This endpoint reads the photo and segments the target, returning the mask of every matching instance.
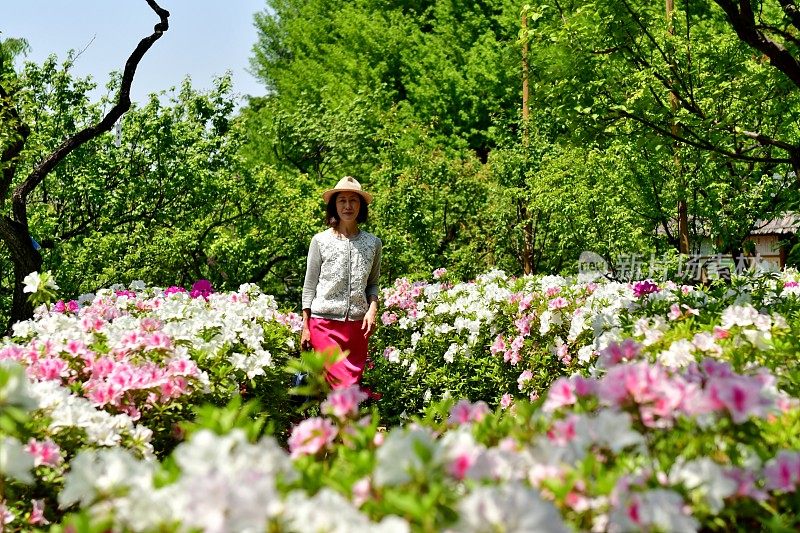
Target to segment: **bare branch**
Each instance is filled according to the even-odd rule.
[[[646,126],[659,134],[673,139],[684,144],[700,149],[721,154],[731,159],[754,162],[779,164],[777,163],[791,163],[794,161],[790,158],[762,157],[748,156],[741,153],[733,152],[720,147],[713,144],[696,136],[694,140],[672,132],[671,129],[665,128],[649,120],[625,111],[617,110],[619,116],[633,120]],[[792,150],[790,154],[796,152],[796,148],[789,145]]]
[[[136,70],[142,57],[169,27],[168,22],[169,12],[158,5],[155,0],[146,0],[151,9],[159,16],[160,20],[154,27],[153,33],[141,40],[127,61],[124,69],[117,102],[100,122],[84,129],[66,140],[48,156],[38,164],[28,176],[14,191],[12,198],[13,213],[15,221],[27,226],[27,199],[29,195],[42,181],[48,173],[73,151],[85,143],[110,130],[116,122],[131,106],[130,90]]]

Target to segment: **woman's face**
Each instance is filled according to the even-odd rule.
[[[336,209],[340,221],[345,222],[355,222],[360,210],[360,197],[357,193],[349,192],[342,192],[337,196],[336,203]]]

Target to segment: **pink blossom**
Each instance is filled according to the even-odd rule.
[[[576,425],[578,421],[578,417],[573,414],[562,420],[555,420],[547,432],[547,437],[549,441],[560,446],[563,446],[574,440],[577,436]]]
[[[506,393],[501,397],[500,406],[504,410],[510,407],[513,403],[513,398],[511,394],[510,393]]]
[[[628,338],[619,343],[615,342],[611,342],[606,348],[601,351],[599,361],[600,366],[607,368],[617,364],[623,361],[630,361],[638,358],[641,349],[641,345],[632,339]]]
[[[330,420],[319,417],[315,417],[304,420],[294,427],[288,441],[292,459],[305,455],[314,455],[328,446],[332,443],[337,434],[337,429]]]
[[[515,325],[520,335],[524,337],[529,335],[531,330],[530,325],[533,317],[526,315],[515,321]]]
[[[360,508],[367,500],[368,502],[371,492],[371,483],[369,477],[364,477],[355,482],[352,487],[352,500],[355,506]]]
[[[518,311],[521,313],[529,309],[533,301],[533,296],[531,295],[520,296],[518,306]]]
[[[166,334],[160,331],[157,331],[144,337],[143,343],[146,350],[170,350],[172,347],[172,339]]]
[[[800,481],[800,452],[795,451],[781,450],[776,456],[768,462],[764,468],[764,476],[766,480],[766,488],[769,490],[777,490],[785,492],[794,492],[797,488]]]
[[[551,298],[555,296],[561,292],[561,287],[555,286],[554,287],[550,287],[545,291],[546,297]]]
[[[762,501],[767,499],[767,494],[762,490],[756,488],[756,473],[747,469],[734,467],[726,470],[723,473],[725,477],[735,482],[737,486],[735,494],[736,496],[752,498],[757,500]]]
[[[495,339],[494,343],[491,345],[490,350],[491,354],[496,356],[499,353],[505,351],[507,347],[502,335],[498,335]]]
[[[31,501],[32,507],[28,523],[34,525],[46,525],[50,523],[44,516],[44,510],[45,504],[43,499],[35,499]]]
[[[462,480],[465,478],[468,471],[475,462],[476,459],[475,454],[468,451],[462,451],[456,455],[456,456],[450,463],[447,468],[451,476],[458,480]]]
[[[329,414],[341,419],[358,414],[358,410],[359,404],[369,396],[359,388],[358,384],[332,391],[321,405],[321,412],[325,414]]]
[[[195,376],[199,375],[199,369],[196,363],[190,359],[178,358],[169,362],[167,369],[171,374],[176,375]]]
[[[548,308],[551,310],[555,310],[562,309],[570,305],[566,298],[562,297],[558,297],[553,299],[548,302]]]
[[[529,396],[529,400],[532,402],[533,402],[537,401],[540,397],[537,391],[532,391]]]
[[[51,308],[51,312],[58,313],[65,313],[67,309],[67,307],[64,301],[62,300],[58,300]]]
[[[62,377],[66,377],[68,373],[69,369],[67,362],[60,358],[56,357],[41,358],[29,367],[29,375],[40,380],[60,381]]]
[[[147,332],[153,332],[162,329],[163,325],[161,321],[156,318],[152,317],[143,317],[140,322],[140,327],[142,331]]]
[[[132,291],[128,290],[119,290],[121,291],[116,291],[115,295],[119,298],[122,297],[126,297],[132,299],[136,298],[136,293]]]
[[[28,443],[25,449],[34,459],[35,466],[45,465],[52,466],[58,466],[63,460],[62,454],[59,446],[49,439],[41,441],[31,438]]]
[[[0,349],[0,361],[5,360],[9,360],[21,362],[25,362],[25,349],[22,347],[17,345],[11,344]]]
[[[163,384],[161,386],[160,390],[162,398],[177,398],[188,393],[188,383],[185,378],[178,376]]]
[[[553,411],[561,407],[575,404],[577,400],[574,390],[574,385],[567,378],[561,377],[555,381],[549,389],[547,398],[543,406],[544,411]]]
[[[106,325],[106,321],[100,317],[95,315],[84,315],[81,320],[81,328],[86,332],[96,332],[101,330]]]
[[[744,422],[752,416],[761,416],[766,405],[761,396],[761,386],[757,380],[743,376],[734,376],[727,378],[710,378],[706,390],[713,406],[719,409],[726,409],[730,414],[732,420],[737,424]]]
[[[395,313],[386,311],[382,314],[381,319],[383,325],[387,326],[393,324],[398,321],[398,317]]]
[[[459,425],[474,422],[480,422],[488,414],[489,410],[488,405],[482,401],[477,402],[473,405],[469,400],[463,399],[455,404],[451,409],[447,423]]]
[[[438,280],[439,279],[446,275],[447,271],[445,268],[438,268],[433,271],[433,278]]]
[[[533,373],[529,370],[524,370],[517,379],[518,387],[519,390],[523,390],[525,384],[533,378]]]

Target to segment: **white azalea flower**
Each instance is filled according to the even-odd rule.
[[[550,533],[569,532],[560,514],[552,504],[542,499],[538,492],[519,483],[512,483],[499,487],[478,487],[460,501],[459,508],[459,521],[449,532],[472,533],[491,533],[501,531],[507,533],[527,533],[535,531],[546,531]]]

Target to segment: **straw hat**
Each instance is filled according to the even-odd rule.
[[[345,176],[338,182],[334,188],[325,191],[322,195],[323,199],[327,204],[333,194],[339,192],[354,192],[363,197],[367,204],[371,203],[373,198],[372,195],[362,190],[361,184],[354,178],[350,176]]]

